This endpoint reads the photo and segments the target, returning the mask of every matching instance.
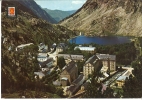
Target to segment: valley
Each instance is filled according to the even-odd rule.
[[[142,4],[142,0],[137,0],[97,0],[75,1],[71,1],[72,7],[82,3],[82,7],[77,10],[64,11],[60,10],[50,10],[40,5],[33,0],[2,0],[1,25],[2,29],[1,42],[1,98],[77,98],[141,98],[142,90],[141,72],[142,72],[142,32],[142,10],[141,12]],[[16,7],[17,15],[16,17],[8,17],[8,6],[12,6]]]

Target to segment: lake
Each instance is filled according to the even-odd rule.
[[[117,44],[130,43],[131,42],[130,38],[131,39],[130,37],[122,36],[105,36],[101,37],[97,36],[92,37],[82,36],[78,36],[69,40],[70,43],[81,44],[88,44],[93,43],[101,45],[112,45]]]

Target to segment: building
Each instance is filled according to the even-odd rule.
[[[72,60],[76,62],[77,61],[84,61],[84,56],[82,55],[78,55],[66,54],[58,54],[58,57],[63,57],[66,61],[67,62],[69,61],[67,60]]]
[[[82,74],[80,74],[77,79],[72,82],[73,85],[80,85],[78,86],[82,85],[85,79],[84,75]]]
[[[39,50],[37,51],[44,53],[46,53],[48,50],[48,46],[43,43],[40,43],[38,46]]]
[[[61,73],[60,78],[62,86],[66,86],[72,83],[78,76],[78,69],[77,64],[73,61],[70,62],[64,66],[63,71]]]
[[[116,55],[102,54],[98,54],[94,55],[88,59],[84,65],[83,70],[83,72],[87,80],[89,74],[92,74],[92,71],[100,71],[106,75],[107,78],[109,76],[105,73],[108,71],[112,72],[116,70]]]
[[[83,83],[85,79],[84,75],[82,74],[80,75],[79,75],[77,79],[73,81],[69,88],[67,89],[66,94],[69,96],[71,96],[76,93],[79,88]]]
[[[116,55],[102,54],[96,54],[97,58],[101,61],[102,61],[102,62],[104,69],[109,68],[107,69],[111,71],[110,72],[117,70],[116,69]]]
[[[61,84],[60,80],[55,80],[57,81],[53,81],[53,85],[58,86],[62,85]]]
[[[116,80],[117,86],[121,88],[124,84],[127,77],[129,79],[130,74],[131,75],[134,76],[132,73],[133,68],[122,67],[125,69],[128,69]]]
[[[38,75],[40,80],[41,79],[43,79],[41,78],[45,76],[43,72],[34,72],[35,77],[36,79]]]
[[[120,76],[116,81],[118,87],[122,87],[124,85],[126,78],[129,78],[126,76]]]
[[[75,50],[79,49],[79,50],[83,51],[94,54],[95,53],[95,49],[97,48],[91,46],[87,47],[79,46],[77,46],[73,49]]]
[[[48,58],[49,60],[48,54],[46,53],[38,53],[38,54],[37,58],[38,62],[43,62],[47,60]]]
[[[28,46],[33,45],[33,43],[29,43],[27,44],[22,44],[16,47],[16,51],[23,49],[23,48]]]
[[[41,68],[42,72],[46,72],[49,71],[49,68]]]
[[[57,53],[62,52],[66,49],[67,49],[67,45],[64,43],[59,43],[56,48],[56,51]]]
[[[54,59],[51,58],[47,59],[47,60],[43,62],[39,62],[40,69],[41,68],[48,67],[49,68],[53,66],[53,60]]]
[[[57,44],[55,42],[51,47],[50,49],[52,53],[53,52],[57,49],[56,48]]]
[[[87,80],[81,87],[82,92],[83,91],[86,90],[88,85],[89,85],[89,82]]]
[[[98,59],[96,55],[94,55],[88,59],[85,63],[83,67],[83,73],[85,77],[85,79],[87,79],[89,74],[93,74],[91,73],[93,72],[99,71],[100,68],[101,70],[102,64],[99,59]]]

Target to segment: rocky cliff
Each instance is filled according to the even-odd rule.
[[[79,30],[83,32],[87,35],[110,35],[114,35],[133,36],[142,36],[142,0],[87,0],[86,2],[76,13],[61,21],[60,24],[61,25],[65,26],[73,30]]]

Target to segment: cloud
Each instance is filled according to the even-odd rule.
[[[81,1],[77,0],[79,1],[72,1],[72,4],[81,4],[85,3],[85,1]]]

